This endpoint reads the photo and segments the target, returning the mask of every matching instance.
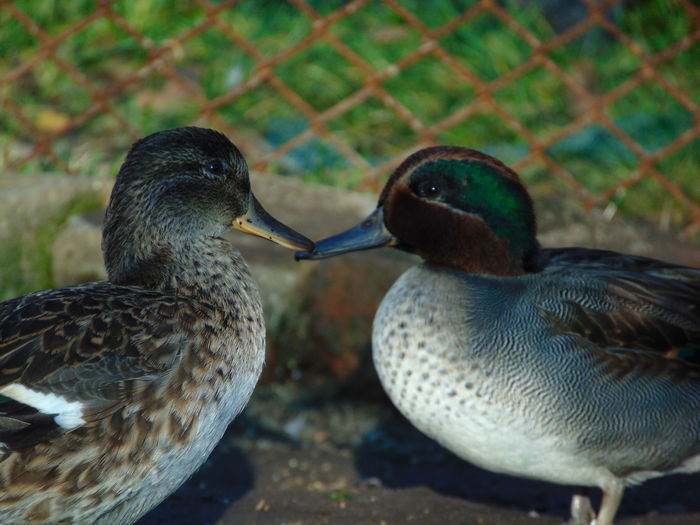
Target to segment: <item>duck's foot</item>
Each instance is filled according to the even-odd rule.
[[[596,516],[590,501],[587,488],[582,488],[572,497],[571,504],[571,516],[569,521],[565,525],[613,525],[613,520],[620,504],[624,490],[624,485],[621,481],[603,490],[603,496],[599,512]]]
[[[595,525],[595,520],[596,516],[592,506],[588,494],[588,490],[585,488],[581,488],[577,493],[572,496],[570,511],[571,515],[569,521],[564,525]]]
[[[624,485],[620,480],[617,483],[603,490],[603,497],[595,525],[613,525],[613,520],[621,502],[622,496],[624,492]]]

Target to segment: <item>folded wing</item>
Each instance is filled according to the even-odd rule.
[[[187,332],[175,329],[174,318],[190,311],[191,305],[179,299],[136,288],[115,286],[108,283],[95,283],[86,285],[40,292],[0,303],[0,442],[5,450],[21,449],[101,419],[121,408],[130,397],[139,390],[155,385],[168,375],[189,343]]]

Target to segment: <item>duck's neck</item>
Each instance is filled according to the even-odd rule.
[[[428,265],[456,270],[464,273],[492,275],[502,277],[512,277],[536,271],[535,263],[538,247],[536,243],[529,246],[527,252],[513,250],[507,242],[495,236],[485,228],[482,233],[478,229],[470,228],[461,235],[458,242],[451,242],[443,244],[439,250],[435,249],[424,252],[417,251]]]
[[[109,281],[117,284],[136,286],[172,294],[215,302],[222,300],[231,292],[247,291],[252,280],[247,265],[240,254],[225,239],[203,236],[186,241],[178,245],[164,244],[139,250],[135,242],[128,250],[124,245],[118,257],[112,257],[108,247],[104,248]]]

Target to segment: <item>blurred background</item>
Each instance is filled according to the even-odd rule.
[[[114,174],[129,144],[141,136],[165,128],[191,124],[219,128],[243,149],[252,167],[323,184],[376,191],[393,167],[413,150],[434,143],[462,145],[483,150],[516,167],[530,185],[558,186],[576,194],[583,206],[619,209],[695,235],[700,229],[700,8],[695,0],[438,0],[341,0],[134,2],[123,0],[5,0],[0,3],[0,169],[4,171],[56,171],[68,173]]]
[[[137,2],[128,0],[0,0],[0,300],[38,289],[104,277],[99,248],[99,221],[113,178],[130,144],[142,136],[166,128],[193,124],[222,130],[241,148],[254,172],[275,174],[253,186],[270,212],[314,238],[352,224],[371,208],[386,177],[410,152],[435,143],[477,148],[504,160],[521,174],[538,203],[545,245],[583,244],[629,251],[700,265],[700,6],[696,0],[210,0]],[[386,497],[388,517],[410,507],[423,523],[447,523],[466,518],[467,499],[518,510],[509,523],[529,522],[531,513],[566,515],[569,489],[508,479],[470,467],[419,434],[389,406],[371,369],[369,330],[377,302],[409,261],[374,254],[334,259],[319,265],[293,265],[289,253],[261,251],[255,247],[244,251],[263,290],[269,339],[266,374],[247,410],[204,469],[145,523],[205,523],[220,518],[232,500],[231,523],[276,523],[295,515],[309,523],[363,523],[371,508],[350,512],[350,499]],[[625,499],[622,515],[690,511],[700,520],[696,478],[648,485]],[[430,486],[432,491],[405,497],[380,492],[379,485],[394,487]],[[310,500],[309,509],[323,508],[328,522],[298,510],[310,491],[324,498]],[[90,269],[76,277],[60,273],[88,261]],[[315,466],[322,459],[328,470],[300,469],[304,461]],[[430,501],[431,519],[416,506]],[[654,516],[634,523],[664,523]],[[267,480],[260,490],[254,476]],[[90,246],[90,256],[76,249]]]

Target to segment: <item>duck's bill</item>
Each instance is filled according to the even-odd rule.
[[[314,250],[314,244],[311,240],[283,224],[267,213],[251,192],[249,199],[249,205],[247,213],[239,217],[235,218],[231,225],[232,228],[243,232],[264,238],[290,249],[299,250]]]
[[[377,209],[358,225],[344,232],[317,242],[313,251],[302,251],[295,254],[295,259],[322,259],[354,251],[371,249],[386,246],[394,246],[398,244],[397,240],[385,226],[382,206]]]

